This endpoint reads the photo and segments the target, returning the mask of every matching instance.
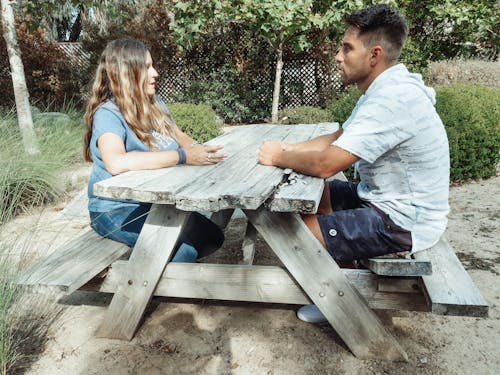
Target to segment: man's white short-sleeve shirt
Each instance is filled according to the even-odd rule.
[[[394,222],[412,233],[412,252],[428,248],[435,244],[444,231],[447,223],[449,184],[449,149],[447,136],[441,120],[435,109],[435,93],[433,89],[425,86],[419,74],[410,74],[404,65],[399,64],[386,70],[375,79],[366,92],[359,100],[349,119],[343,125],[343,133],[333,144],[359,157],[356,167],[361,179],[357,192],[361,199],[368,201],[388,214]]]

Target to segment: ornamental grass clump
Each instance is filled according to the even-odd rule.
[[[15,283],[21,271],[27,264],[31,264],[37,256],[33,250],[37,245],[38,236],[45,231],[46,223],[38,221],[25,227],[20,231],[16,229],[16,236],[12,236],[12,228],[6,229],[12,222],[0,227],[0,375],[25,373],[44,350],[49,339],[48,330],[60,315],[63,309],[57,302],[61,295],[55,294],[31,293]]]
[[[6,374],[14,362],[15,354],[12,321],[12,307],[17,299],[19,298],[19,289],[12,283],[13,277],[12,267],[7,257],[4,249],[0,249],[0,374]]]
[[[436,108],[446,128],[450,147],[451,171],[451,181],[461,181],[470,179],[491,177],[496,175],[496,169],[499,161],[500,143],[500,90],[472,84],[458,84],[436,87]]]
[[[35,133],[40,152],[33,156],[28,155],[24,150],[14,110],[2,110],[0,114],[0,132],[2,136],[0,140],[0,223],[7,221],[17,213],[27,211],[31,208],[54,199],[62,192],[57,181],[58,172],[80,159],[83,129],[81,113],[74,111],[66,114],[51,112],[40,113],[33,116]]]

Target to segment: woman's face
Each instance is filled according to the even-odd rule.
[[[156,79],[159,75],[155,68],[153,67],[153,63],[151,55],[149,51],[148,51],[146,55],[147,80],[147,94],[150,95],[154,95],[155,93],[155,87]]]

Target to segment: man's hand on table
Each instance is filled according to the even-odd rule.
[[[277,164],[276,159],[281,152],[288,151],[292,151],[292,145],[288,143],[280,141],[266,141],[261,144],[259,151],[259,162],[264,165],[272,166]]]

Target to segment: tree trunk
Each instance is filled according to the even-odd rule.
[[[9,0],[1,0],[2,10],[2,15],[3,35],[6,42],[10,65],[14,91],[18,120],[25,150],[28,154],[33,155],[38,153],[38,148],[36,142],[35,134],[33,128],[33,123],[29,101],[29,94],[27,89],[24,70],[14,24],[14,14]]]
[[[280,35],[280,41],[278,45],[277,54],[277,59],[274,85],[272,107],[271,118],[271,122],[275,124],[278,123],[278,110],[280,91],[281,78],[282,74],[283,62],[283,50],[282,35]]]

